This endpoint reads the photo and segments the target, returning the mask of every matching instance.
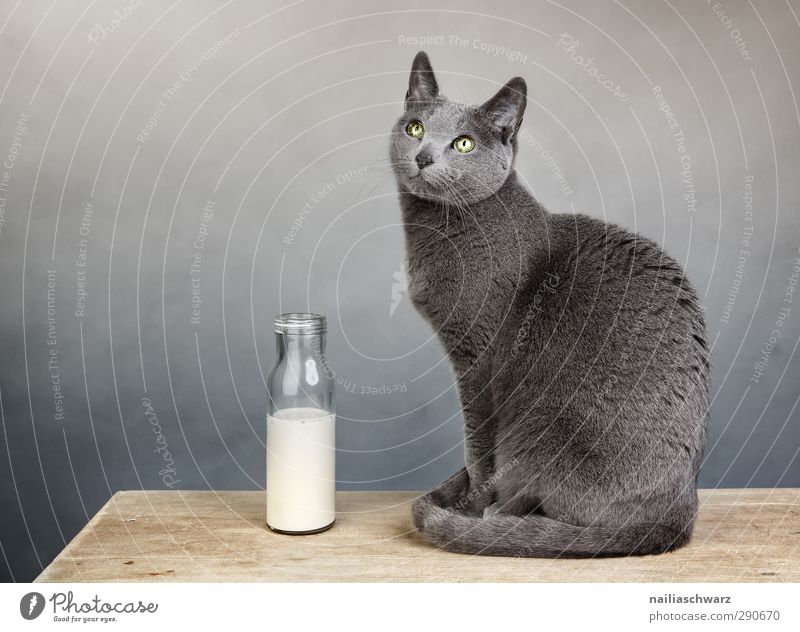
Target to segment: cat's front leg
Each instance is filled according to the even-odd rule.
[[[459,391],[462,405],[465,427],[465,459],[469,482],[464,511],[469,514],[482,515],[485,508],[493,503],[495,492],[493,482],[496,420],[492,417],[493,405],[489,383],[481,372],[472,371],[459,377]]]

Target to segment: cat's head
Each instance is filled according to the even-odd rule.
[[[390,152],[391,163],[401,186],[419,197],[456,204],[471,203],[491,196],[501,187],[513,169],[517,133],[521,124],[526,104],[526,83],[521,77],[513,77],[491,99],[479,106],[455,103],[440,95],[437,81],[427,55],[421,51],[414,58],[405,101],[405,111],[393,129]]]

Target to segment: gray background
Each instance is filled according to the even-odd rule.
[[[386,162],[387,132],[401,110],[411,59],[420,47],[428,50],[446,95],[470,102],[484,101],[513,74],[526,77],[530,96],[517,168],[540,200],[552,210],[584,212],[636,229],[662,243],[687,269],[702,298],[714,347],[715,393],[712,430],[700,482],[704,486],[800,486],[798,410],[800,305],[782,302],[800,245],[798,197],[800,27],[798,3],[725,1],[719,8],[695,0],[598,2],[286,2],[132,2],[0,2],[0,158],[14,157],[0,218],[0,479],[2,578],[28,581],[39,572],[115,490],[137,488],[254,489],[264,487],[264,378],[274,359],[271,319],[279,311],[312,309],[329,315],[329,356],[338,376],[338,475],[340,489],[426,489],[463,464],[461,420],[452,377],[441,348],[402,292],[403,239],[397,200]],[[86,308],[76,316],[80,230],[88,203],[93,209],[86,239]],[[681,173],[681,154],[653,91],[659,85],[684,135],[690,171]],[[142,399],[148,398],[174,462],[174,483],[168,476]],[[570,56],[581,55],[630,97],[621,102]],[[790,307],[760,379],[754,369],[784,307]],[[192,323],[192,260],[201,253],[199,322]],[[202,250],[194,245],[208,201],[214,209]],[[58,418],[52,385],[59,375],[64,417]],[[752,216],[744,199],[746,178],[752,177]],[[562,32],[579,41],[571,53],[563,46]],[[155,112],[158,126],[136,140]],[[48,273],[55,275],[48,315]],[[413,36],[438,38],[421,46]],[[740,249],[749,252],[737,273]],[[695,204],[683,197],[694,186]]]

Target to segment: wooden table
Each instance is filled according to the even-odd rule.
[[[701,511],[692,544],[679,551],[659,556],[582,560],[551,560],[480,557],[441,552],[422,541],[412,529],[408,508],[416,492],[338,492],[337,497],[337,523],[330,531],[311,536],[282,536],[269,531],[264,524],[265,502],[264,492],[156,491],[125,491],[116,493],[101,510],[36,580],[53,582],[170,581],[548,581],[652,582],[659,581],[800,581],[800,489],[721,489],[701,491]]]

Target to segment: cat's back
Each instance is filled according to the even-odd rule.
[[[652,240],[615,224],[581,214],[550,214],[549,225],[552,241],[551,265],[559,270],[559,275],[578,294],[593,293],[600,304],[610,302],[624,309],[655,308],[668,305],[675,308],[669,311],[693,317],[701,314],[696,293],[681,265]]]
[[[513,330],[506,336],[509,352],[500,375],[501,400],[507,401],[505,424],[525,420],[527,432],[517,430],[523,436],[537,435],[541,450],[558,453],[568,439],[580,461],[586,454],[615,458],[622,446],[632,454],[650,454],[666,468],[688,459],[694,468],[699,463],[709,407],[710,367],[704,320],[697,298],[680,265],[653,241],[616,226],[584,215],[551,214],[548,220],[549,251],[542,275],[537,275],[525,293]],[[630,458],[616,464],[614,473],[630,465],[632,477],[642,461]]]
[[[652,393],[653,389],[688,390],[700,380],[698,411],[704,404],[710,378],[709,352],[703,314],[695,291],[680,265],[652,240],[613,224],[584,215],[570,214],[551,214],[548,219],[549,255],[546,267],[548,288],[535,294],[541,295],[531,336],[532,351],[538,356],[559,360],[572,367],[564,376],[567,389],[586,388],[597,378],[596,388],[601,388],[609,374],[618,374],[620,380],[643,393]]]

